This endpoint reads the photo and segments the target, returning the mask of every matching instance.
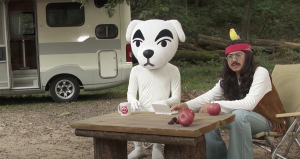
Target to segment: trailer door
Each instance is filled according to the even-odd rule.
[[[5,89],[10,88],[9,71],[9,62],[8,58],[7,39],[6,20],[6,13],[5,4],[4,2],[0,0],[0,89]]]

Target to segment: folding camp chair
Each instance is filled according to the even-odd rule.
[[[275,116],[279,118],[284,117],[288,117],[288,124],[287,122],[288,128],[286,134],[279,134],[276,132],[263,132],[253,135],[253,139],[261,140],[265,140],[264,143],[253,141],[253,143],[272,153],[272,159],[276,157],[284,158],[288,156],[287,155],[291,146],[295,142],[300,147],[299,141],[297,137],[300,132],[300,73],[300,63],[295,65],[276,65],[272,73],[272,80],[275,87],[276,88],[286,113],[282,114],[278,114]],[[287,140],[287,146],[283,155],[278,154],[278,148]]]

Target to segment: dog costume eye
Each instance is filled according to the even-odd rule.
[[[172,41],[168,39],[164,39],[162,40],[157,43],[159,46],[160,42],[162,47],[166,47],[167,45],[167,41],[171,41],[170,42]]]
[[[136,47],[139,47],[142,41],[140,40],[135,40],[132,42],[136,44]]]

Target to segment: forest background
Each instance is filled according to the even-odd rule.
[[[190,92],[198,92],[193,95],[198,95],[206,91],[212,87],[218,79],[224,60],[224,51],[219,48],[215,51],[207,46],[207,48],[200,46],[199,38],[200,34],[204,40],[210,38],[212,42],[222,40],[223,44],[229,41],[229,29],[234,28],[241,38],[254,45],[260,40],[259,48],[264,47],[261,49],[254,49],[255,56],[260,65],[267,68],[271,74],[275,64],[294,64],[299,63],[300,57],[300,15],[300,1],[296,0],[266,0],[262,1],[258,0],[109,0],[103,9],[106,11],[109,16],[114,16],[114,4],[127,2],[131,7],[131,19],[138,19],[142,20],[153,19],[165,19],[163,20],[175,19],[179,20],[187,37],[186,43],[192,47],[186,47],[186,45],[180,45],[179,50],[171,62],[180,68],[182,79],[182,86],[183,94]],[[291,47],[280,44],[292,43],[295,47]],[[89,1],[81,1],[83,5]],[[274,47],[274,49],[267,50],[270,47]],[[218,56],[211,56],[217,54]]]
[[[257,38],[262,39],[268,39],[281,40],[293,42],[300,42],[300,34],[299,29],[300,23],[300,19],[299,15],[300,11],[300,1],[296,0],[265,0],[263,1],[255,0],[179,0],[127,0],[128,4],[130,1],[132,19],[139,19],[143,20],[152,19],[162,19],[166,20],[171,19],[176,19],[180,21],[185,32],[188,37],[195,37],[199,33],[217,37],[228,38],[228,32],[230,28],[235,28],[243,39],[253,39]],[[108,0],[109,3],[106,4],[104,8],[110,16],[113,16],[114,11],[112,7],[117,3],[123,3],[125,0]],[[83,4],[89,1],[82,0]]]

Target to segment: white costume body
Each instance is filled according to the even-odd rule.
[[[177,67],[169,63],[157,69],[151,70],[145,68],[139,65],[132,68],[130,75],[127,97],[129,102],[136,99],[138,90],[139,94],[139,100],[140,104],[139,111],[153,111],[152,107],[152,103],[164,103],[171,106],[180,102],[181,92],[181,82],[180,75],[179,71]]]
[[[180,23],[176,20],[171,20],[167,21],[154,19],[145,21],[135,20],[131,21],[126,32],[126,38],[131,44],[131,48],[134,55],[137,58],[139,65],[132,68],[130,75],[128,90],[127,95],[127,99],[131,104],[131,108],[135,111],[154,111],[152,105],[153,104],[166,104],[170,107],[175,104],[180,103],[181,91],[181,83],[179,71],[177,67],[169,63],[177,51],[179,40],[183,42],[185,41],[185,36]],[[142,156],[142,142],[133,142],[135,146],[134,150],[128,155],[128,159],[136,159]],[[154,142],[152,152],[152,159],[163,159],[162,150],[162,145]],[[138,94],[139,100],[137,100],[137,92]]]

